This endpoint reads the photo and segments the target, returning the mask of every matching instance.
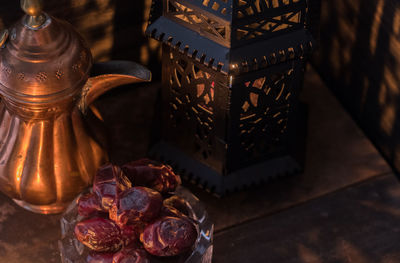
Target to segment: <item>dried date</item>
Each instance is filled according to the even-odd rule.
[[[150,263],[150,261],[147,253],[144,249],[136,247],[137,246],[133,246],[129,247],[126,247],[121,250],[114,255],[113,259],[113,263]]]
[[[83,195],[79,198],[78,203],[78,214],[86,218],[91,217],[98,214],[102,209],[98,200],[97,196],[92,193],[88,193],[88,194]]]
[[[107,252],[116,251],[120,249],[123,243],[119,227],[113,222],[107,219],[96,217],[91,219],[85,220],[78,223],[75,226],[74,232],[77,239],[83,244],[89,248],[97,252]]]
[[[90,253],[87,258],[86,261],[88,263],[113,263],[113,258],[114,254],[112,253]]]
[[[108,211],[111,207],[115,199],[116,195],[120,192],[128,189],[132,187],[130,180],[124,175],[122,171],[117,165],[108,164],[101,167],[97,173],[94,180],[93,187],[93,191],[97,196],[100,201],[100,205],[104,211]]]
[[[119,194],[112,207],[109,212],[110,218],[115,221],[119,225],[136,225],[140,223],[144,223],[149,222],[153,220],[159,216],[160,211],[162,204],[162,196],[156,191],[152,189],[144,187],[134,187],[124,191]]]
[[[189,219],[186,215],[182,213],[174,207],[168,206],[163,205],[161,209],[160,216],[163,217],[168,217],[166,216],[173,217]]]
[[[164,206],[172,207],[176,209],[182,213],[187,216],[189,216],[189,209],[184,199],[176,195],[174,195],[168,198],[163,201]]]
[[[148,159],[142,159],[140,160],[134,161],[126,164],[122,166],[122,169],[129,179],[137,186],[145,186],[156,190],[162,193],[166,193],[174,191],[181,182],[180,177],[174,173],[171,167]]]
[[[170,217],[163,217],[152,224],[148,225],[140,237],[140,239],[143,244],[146,251],[155,256],[176,256],[190,249],[194,244],[197,238],[197,231],[194,225],[188,220],[182,218]]]
[[[124,225],[120,226],[121,233],[121,237],[123,241],[124,245],[124,246],[128,246],[134,243],[139,237],[141,231],[139,230],[139,226],[133,225]]]

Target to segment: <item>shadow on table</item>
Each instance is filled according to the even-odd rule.
[[[400,187],[395,177],[391,175],[323,197],[300,206],[218,233],[215,238],[215,244],[214,263],[229,263],[250,262],[257,263],[261,262],[300,263],[360,262],[365,263],[377,263],[400,262]]]

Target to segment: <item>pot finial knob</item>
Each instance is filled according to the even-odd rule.
[[[44,15],[42,10],[43,8],[43,1],[41,0],[21,0],[20,2],[22,10],[28,15],[25,21],[26,25],[31,28],[37,28],[44,24],[46,20],[46,16]]]

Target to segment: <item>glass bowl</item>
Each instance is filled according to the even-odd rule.
[[[204,207],[200,202],[198,198],[185,188],[180,186],[176,191],[175,194],[185,199],[187,205],[190,209],[191,217],[198,222],[198,238],[192,251],[186,255],[180,256],[173,260],[174,263],[211,263],[213,248],[213,224],[209,219],[208,215]],[[60,221],[61,225],[61,238],[58,242],[62,263],[86,263],[86,259],[90,249],[86,247],[75,238],[74,231],[75,224],[84,219],[78,215],[77,204],[78,198],[89,191],[88,189],[87,191],[80,194],[70,205],[64,213]],[[171,262],[171,259],[166,259],[166,262]]]

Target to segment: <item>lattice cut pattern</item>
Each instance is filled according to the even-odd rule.
[[[243,149],[252,158],[264,155],[274,151],[276,146],[280,144],[283,137],[287,129],[289,110],[291,107],[291,102],[292,93],[290,89],[293,76],[293,70],[292,68],[287,71],[257,78],[243,83],[243,87],[246,91],[241,109],[240,120],[240,142]]]
[[[282,32],[295,28],[299,28],[305,26],[306,5],[304,0],[237,0],[237,6],[235,12],[235,19],[234,40],[238,42],[248,41],[253,39],[266,38],[276,35],[277,32]]]
[[[203,158],[207,159],[212,153],[215,142],[214,134],[214,130],[215,90],[215,85],[211,73],[199,68],[192,60],[176,51],[170,51],[170,77],[170,91],[172,95],[170,103],[170,118],[177,130],[186,131],[191,128],[195,133],[194,148],[196,152],[200,153]]]
[[[215,16],[210,15],[206,12],[199,10],[194,6],[189,6],[183,2],[176,0],[166,0],[165,8],[166,6],[166,16],[173,19],[195,31],[223,45],[228,46],[230,45],[230,26],[228,22]],[[216,7],[212,9],[217,11],[220,6],[215,0],[213,6]],[[213,1],[207,0],[203,1],[203,5],[209,4]],[[226,7],[220,11],[224,14],[226,11]]]
[[[229,5],[229,1],[227,0],[199,0],[197,1],[201,1],[203,6],[206,7],[210,8],[214,11],[222,14],[223,15],[227,15],[228,13]]]

